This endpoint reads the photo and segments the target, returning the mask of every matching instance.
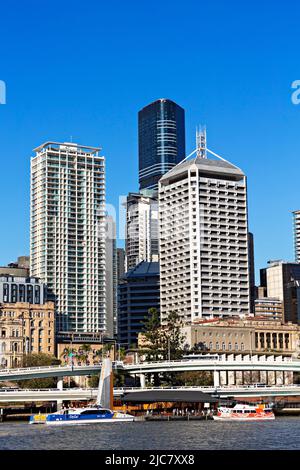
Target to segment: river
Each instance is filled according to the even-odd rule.
[[[273,421],[261,423],[257,422],[238,423],[209,421],[177,422],[156,422],[110,423],[81,426],[63,427],[51,427],[44,425],[30,425],[26,423],[8,422],[0,424],[0,450],[15,450],[84,450],[176,450],[180,449],[191,450],[226,450],[230,449],[241,450],[252,450],[256,449],[269,450],[275,449],[294,450],[300,450],[300,417],[279,417]]]

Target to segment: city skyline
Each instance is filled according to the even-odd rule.
[[[220,12],[219,18],[214,17],[212,7],[201,5],[201,15],[205,13],[206,23],[202,25],[202,37],[200,43],[193,28],[182,27],[185,34],[184,48],[176,34],[166,56],[168,37],[184,22],[185,12],[175,1],[171,14],[166,3],[159,10],[157,21],[153,26],[154,11],[148,17],[142,5],[130,19],[122,5],[116,13],[111,7],[99,7],[94,2],[95,20],[101,14],[106,21],[99,26],[89,15],[89,24],[80,23],[87,33],[85,40],[74,49],[65,33],[55,28],[40,36],[44,53],[42,58],[34,45],[33,24],[38,23],[38,32],[44,32],[45,24],[53,26],[55,9],[48,11],[47,19],[37,7],[32,18],[22,5],[13,15],[5,5],[3,11],[4,25],[0,34],[5,36],[7,45],[4,51],[0,78],[5,81],[7,94],[6,104],[0,106],[0,123],[2,167],[0,182],[4,197],[3,214],[5,230],[1,231],[0,265],[9,263],[19,255],[29,253],[29,152],[40,143],[49,139],[83,143],[102,146],[107,163],[107,201],[116,206],[119,195],[138,190],[138,140],[137,114],[140,109],[155,100],[164,97],[171,99],[184,108],[186,113],[186,139],[187,155],[194,147],[195,128],[200,122],[207,125],[209,146],[245,171],[248,176],[249,228],[254,235],[256,272],[271,259],[294,260],[292,211],[298,210],[297,169],[300,146],[298,135],[300,119],[300,107],[293,104],[291,84],[298,78],[296,34],[300,8],[296,4],[292,15],[273,4],[272,11],[264,5],[260,5],[260,16],[256,15],[257,1],[253,5],[246,24],[239,8],[231,9],[217,1]],[[73,74],[75,62],[84,58],[91,61],[102,74],[88,75],[84,67]],[[74,32],[79,23],[71,9],[63,6],[57,26],[68,17],[70,30]],[[52,61],[60,66],[59,79],[54,69],[48,68],[47,77],[37,74],[33,65],[38,60],[41,68]],[[26,17],[31,26],[22,41],[20,54],[14,50],[22,39],[17,30]],[[188,6],[189,26],[195,25],[199,7],[196,2],[190,2],[195,14],[191,17]],[[205,38],[211,26],[215,27],[214,37]],[[176,54],[176,61],[184,66],[182,70],[171,64]],[[171,15],[172,22],[163,22],[165,12]],[[100,32],[105,32],[101,42],[93,41]],[[289,158],[289,167],[283,171],[283,160]],[[230,52],[230,57],[219,48],[221,37],[223,49]],[[150,48],[146,33],[150,34],[152,43]],[[279,25],[282,35],[275,34]],[[207,73],[199,73],[204,65]],[[266,22],[270,35],[265,34]],[[187,73],[191,66],[194,73]],[[132,70],[128,79],[128,67]],[[16,230],[16,219],[20,228]],[[131,32],[133,24],[136,32]],[[22,66],[22,74],[17,73]],[[36,21],[43,17],[43,22]]]

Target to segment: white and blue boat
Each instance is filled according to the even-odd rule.
[[[80,408],[73,408],[65,410],[61,410],[47,415],[45,423],[48,425],[75,425],[77,424],[82,425],[86,424],[107,423],[126,422],[130,422],[134,421],[134,416],[122,412],[116,411],[116,412],[111,410],[96,406],[90,406],[92,407]]]
[[[113,411],[110,409],[112,406],[113,393],[112,376],[112,367],[110,359],[106,358],[103,361],[99,384],[97,400],[95,405],[88,406],[80,408],[74,407],[66,409],[62,409],[56,412],[45,415],[32,415],[28,424],[34,424],[41,423],[49,425],[80,425],[102,423],[131,422],[135,420],[134,416],[120,411]]]

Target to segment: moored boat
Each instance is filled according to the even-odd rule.
[[[45,421],[47,425],[69,425],[84,424],[107,423],[126,422],[130,422],[134,421],[134,416],[118,411],[114,411],[97,406],[90,406],[92,407],[80,408],[73,408],[65,410],[61,410],[54,413],[48,414]]]
[[[247,405],[237,404],[233,408],[223,407],[219,407],[216,415],[213,416],[213,419],[217,421],[265,421],[274,420],[275,416],[272,409],[260,405],[258,406]]]

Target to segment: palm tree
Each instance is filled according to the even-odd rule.
[[[74,356],[76,352],[75,348],[65,347],[61,355],[66,365],[68,362],[68,358]]]
[[[79,353],[78,356],[79,360],[83,361],[86,364],[88,361],[89,355],[92,351],[92,349],[90,345],[84,344],[79,348],[78,353]]]

